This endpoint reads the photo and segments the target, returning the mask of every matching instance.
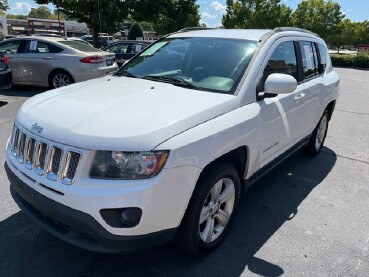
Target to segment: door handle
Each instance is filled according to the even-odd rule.
[[[304,97],[305,97],[305,94],[303,93],[301,93],[299,94],[294,97],[295,102],[296,101],[298,101]]]
[[[41,59],[47,60],[51,60],[53,58],[51,57],[44,57]]]

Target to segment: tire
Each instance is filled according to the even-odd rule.
[[[195,256],[209,253],[219,245],[227,233],[231,224],[239,201],[241,190],[241,182],[237,171],[232,165],[219,163],[209,168],[203,173],[199,179],[179,228],[175,237],[175,241],[181,249]]]
[[[51,89],[57,88],[68,85],[74,83],[73,77],[67,72],[63,70],[57,70],[53,72],[52,72],[49,78],[49,85]]]
[[[329,118],[329,114],[327,110],[325,110],[319,122],[314,130],[308,143],[304,149],[305,154],[312,156],[314,156],[318,154],[321,150],[323,146],[326,136],[328,129]]]

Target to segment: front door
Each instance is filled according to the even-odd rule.
[[[48,76],[49,72],[53,69],[54,59],[54,55],[49,49],[48,43],[42,41],[36,40],[26,40],[22,53],[18,53],[18,58],[19,62],[18,66],[20,74],[20,83],[39,85],[47,85],[48,81]]]
[[[260,165],[262,167],[280,155],[300,139],[296,134],[302,133],[296,129],[303,129],[304,115],[303,109],[305,101],[304,88],[304,84],[298,84],[297,88],[294,92],[287,94],[280,94],[270,98],[264,98],[258,102],[261,108],[260,115]],[[265,81],[270,74],[277,73],[292,75],[297,81],[298,77],[298,65],[294,41],[284,39],[276,42],[270,50],[271,54],[263,70],[263,74],[258,86],[258,91],[264,92],[264,85]]]

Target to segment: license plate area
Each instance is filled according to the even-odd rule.
[[[107,66],[112,66],[114,62],[113,59],[107,59],[106,62]]]

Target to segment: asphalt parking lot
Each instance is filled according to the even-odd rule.
[[[4,172],[5,154],[5,145],[11,130],[16,111],[27,98],[45,90],[40,88],[18,87],[8,91],[0,91],[0,276],[282,276],[369,276],[369,71],[337,68],[337,72],[341,75],[341,94],[330,124],[328,134],[323,152],[314,158],[307,158],[298,152],[261,180],[242,197],[238,212],[229,234],[224,242],[214,253],[202,258],[194,258],[178,250],[174,245],[170,244],[134,254],[112,255],[94,253],[77,248],[55,238],[39,228],[27,218],[14,202],[9,193],[9,182]]]

